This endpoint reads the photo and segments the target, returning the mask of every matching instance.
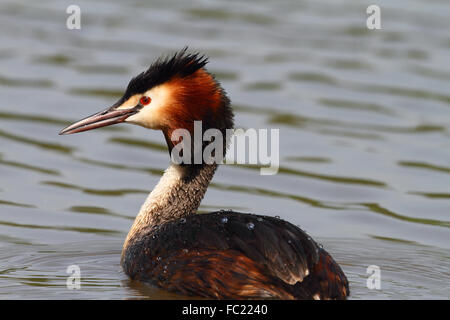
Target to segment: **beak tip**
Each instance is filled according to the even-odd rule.
[[[58,135],[66,135],[66,128],[64,129],[62,129],[59,133]]]

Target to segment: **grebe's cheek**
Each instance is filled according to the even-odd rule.
[[[126,119],[126,122],[139,125],[151,129],[160,129],[165,126],[168,118],[168,113],[170,109],[168,106],[170,106],[173,100],[173,97],[171,87],[168,85],[164,84],[153,88],[142,94],[141,96],[147,96],[152,100],[149,104],[145,106],[137,113],[133,115]]]
[[[150,107],[145,107],[142,109],[137,113],[127,118],[126,121],[128,123],[139,125],[146,128],[151,129],[161,129],[163,125],[163,122],[161,121],[161,117],[158,113],[157,110],[152,110],[152,108]]]

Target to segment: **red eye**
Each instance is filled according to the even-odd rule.
[[[147,96],[142,96],[140,99],[140,104],[143,105],[147,105],[151,102],[151,98]]]

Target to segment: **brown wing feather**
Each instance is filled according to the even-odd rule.
[[[319,250],[319,261],[313,268],[310,276],[306,277],[302,283],[297,284],[297,286],[302,288],[302,291],[306,291],[310,293],[314,299],[344,299],[349,296],[350,292],[347,278],[339,266],[334,260],[329,253],[322,249]]]
[[[218,299],[245,299],[270,298],[293,299],[293,295],[284,288],[284,284],[277,278],[267,274],[259,265],[241,253],[233,250],[214,251],[209,250],[187,251],[179,251],[168,257],[154,268],[139,276],[144,280],[153,279],[154,283],[161,288],[187,295],[193,295]]]

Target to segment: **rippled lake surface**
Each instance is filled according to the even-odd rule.
[[[450,241],[450,2],[442,0],[377,1],[381,7],[382,30],[368,31],[366,27],[368,1],[258,1],[161,1],[76,1],[82,12],[82,30],[66,29],[66,1],[0,1],[0,214],[0,298],[116,299],[139,298],[163,299],[181,297],[129,281],[118,266],[122,242],[147,194],[157,182],[169,160],[162,134],[127,124],[71,136],[58,136],[59,130],[72,122],[114,103],[132,76],[143,70],[157,57],[187,46],[210,56],[209,70],[215,73],[231,97],[236,114],[237,128],[280,128],[280,170],[276,176],[261,176],[257,170],[243,166],[221,166],[200,208],[203,212],[228,208],[280,217],[301,226],[328,250],[342,266],[351,282],[352,299],[448,299],[450,295],[449,253]],[[81,290],[66,289],[67,267],[74,264],[81,268]],[[381,270],[381,290],[369,290],[366,286],[368,265],[378,265]]]

